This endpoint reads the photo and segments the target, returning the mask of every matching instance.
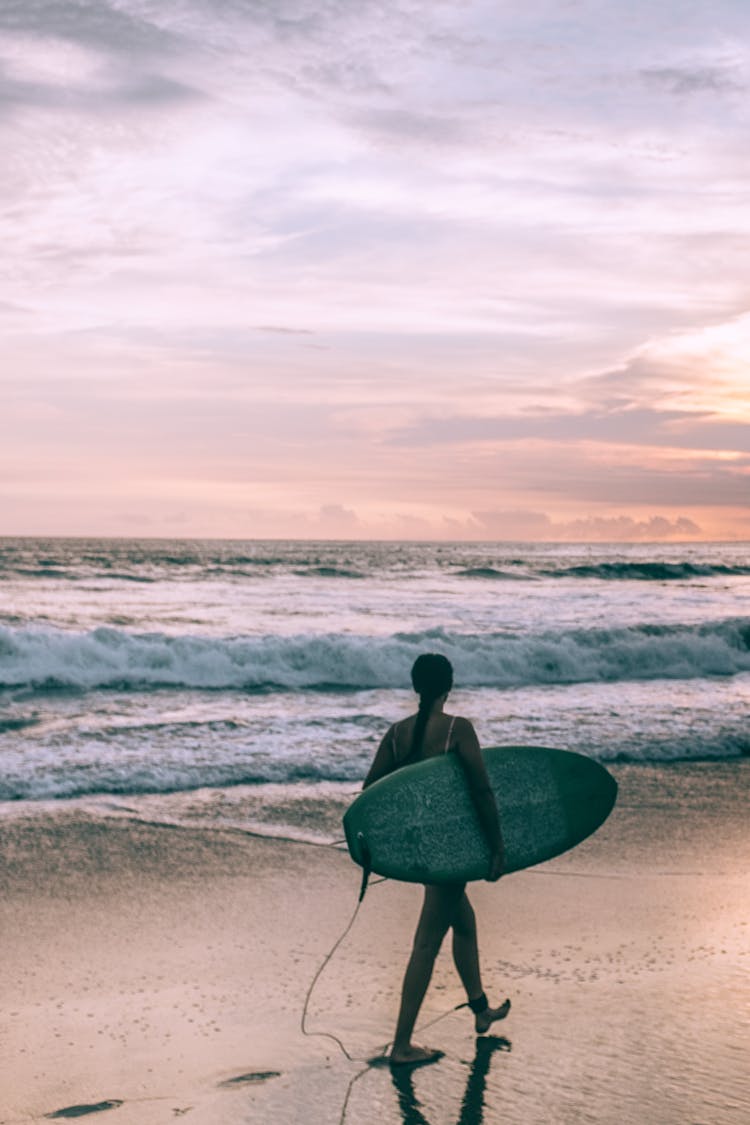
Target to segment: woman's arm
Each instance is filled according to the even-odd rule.
[[[502,874],[504,863],[504,845],[499,820],[497,805],[482,757],[478,739],[472,724],[467,719],[457,718],[454,727],[454,731],[457,741],[456,751],[465,770],[471,796],[477,811],[480,823],[490,848],[491,856],[490,867],[487,877],[488,881],[495,881]]]
[[[396,767],[394,748],[394,741],[395,733],[392,725],[382,739],[369,771],[363,783],[363,789],[393,771]]]

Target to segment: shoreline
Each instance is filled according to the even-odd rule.
[[[0,831],[19,822],[46,824],[76,817],[235,836],[326,848],[338,843],[347,855],[341,821],[347,807],[361,791],[360,781],[300,781],[262,782],[169,791],[161,793],[89,794],[67,798],[0,801]],[[690,820],[689,830],[680,828],[682,846],[688,845],[693,855],[703,855],[710,844],[712,854],[730,849],[733,863],[744,855],[750,868],[750,835],[745,830],[746,794],[750,792],[750,754],[724,758],[636,761],[601,761],[618,783],[618,797],[613,814],[623,832],[626,822],[655,809],[664,809],[672,817]],[[652,832],[640,833],[636,824],[628,840],[627,856],[646,851],[651,861],[656,843]],[[584,854],[579,847],[555,859],[555,864],[568,863]],[[683,865],[686,857],[683,851],[678,858]]]
[[[538,868],[514,874],[496,885],[472,884],[486,984],[493,997],[511,995],[513,1010],[496,1035],[477,1041],[465,1012],[451,1011],[463,998],[445,944],[419,1023],[442,1017],[423,1039],[447,1052],[441,1063],[395,1080],[387,1069],[349,1062],[332,1039],[304,1036],[300,1029],[301,1010],[314,973],[350,920],[360,878],[345,852],[220,828],[170,826],[76,811],[0,818],[4,955],[0,978],[6,1011],[0,1062],[0,1123],[39,1122],[65,1106],[100,1105],[90,1120],[155,1125],[182,1116],[201,1125],[336,1123],[351,1079],[346,1121],[364,1125],[426,1120],[431,1125],[454,1125],[468,1097],[476,1125],[593,1121],[624,1125],[684,1121],[704,1125],[740,1125],[750,1114],[750,1089],[742,1045],[750,1029],[750,930],[744,911],[749,889],[744,802],[750,762],[740,760],[680,787],[677,771],[617,766],[621,798],[609,822],[581,846]],[[401,977],[419,905],[418,888],[388,882],[370,887],[353,928],[322,974],[310,999],[307,1029],[335,1034],[356,1059],[371,1058],[391,1035]]]

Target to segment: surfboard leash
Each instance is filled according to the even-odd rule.
[[[359,895],[359,903],[361,903],[366,893],[368,882],[372,869],[371,854],[362,832],[357,833],[357,840],[360,846],[360,850],[362,858],[362,865],[363,871],[361,885]]]
[[[316,1032],[308,1031],[306,1027],[307,1016],[310,999],[318,980],[337,950],[351,930],[353,926],[365,895],[372,870],[371,855],[363,834],[359,832],[357,838],[361,853],[362,877],[358,898],[354,911],[344,930],[326,955],[316,971],[308,988],[303,1006],[300,1023],[302,1033],[309,1037],[326,1037],[337,1043],[342,1052],[349,1061],[366,1061],[353,1059],[341,1040],[333,1033],[321,1031]],[[340,842],[336,841],[326,846],[334,846]],[[386,881],[381,879],[376,882]]]
[[[351,1056],[341,1040],[335,1034],[324,1031],[308,1031],[306,1025],[309,1003],[313,992],[318,980],[337,950],[349,933],[353,926],[359,911],[364,895],[362,890],[353,913],[345,929],[337,939],[317,969],[308,988],[301,1015],[300,1027],[303,1034],[309,1037],[326,1037],[335,1042],[348,1060],[353,1062],[358,1061]]]

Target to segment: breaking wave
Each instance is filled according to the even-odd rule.
[[[481,567],[470,567],[457,571],[458,577],[498,579],[511,580],[517,580],[528,576],[500,570],[493,567],[483,566]]]
[[[535,685],[730,676],[750,670],[750,618],[735,618],[692,626],[646,625],[608,630],[592,629],[518,635],[509,633],[459,634],[436,629],[381,638],[334,634],[214,638],[188,635],[138,634],[106,627],[83,633],[41,628],[0,628],[0,687],[92,690],[106,688],[145,690],[158,687],[228,690],[329,690],[397,688],[406,683],[414,657],[426,649],[441,651],[453,661],[457,679],[464,687],[515,687]]]
[[[736,577],[750,575],[750,566],[683,562],[648,561],[636,562],[612,561],[578,565],[543,572],[549,577],[567,577],[609,580],[664,581],[677,581],[703,577]]]

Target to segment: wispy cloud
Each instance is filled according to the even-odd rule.
[[[531,439],[563,443],[595,442],[605,445],[632,445],[662,448],[750,452],[750,422],[734,422],[697,411],[633,409],[626,407],[584,412],[527,414],[501,417],[461,417],[426,419],[409,428],[397,432],[388,442],[394,446],[411,448],[422,445],[451,445],[480,442],[494,444]]]
[[[652,67],[644,68],[641,73],[645,81],[650,85],[665,88],[675,95],[735,93],[747,89],[740,67],[736,63],[728,62],[722,65],[691,65]]]
[[[0,6],[0,136],[5,160],[0,192],[0,310],[5,334],[2,462],[17,514],[25,472],[32,490],[46,473],[48,511],[69,488],[84,512],[94,477],[105,489],[129,482],[123,512],[186,512],[185,531],[239,532],[236,513],[267,510],[273,527],[391,528],[472,528],[471,512],[524,509],[596,536],[595,521],[695,518],[708,535],[728,528],[747,502],[748,401],[746,133],[743,93],[750,81],[746,9],[732,0],[607,5],[539,0],[508,10],[488,0],[364,0],[221,0],[161,4],[148,0],[21,0]]]
[[[563,521],[551,519],[545,512],[515,510],[503,511],[474,512],[473,517],[490,538],[546,540],[571,540],[632,541],[701,538],[701,527],[687,517],[671,519],[656,515],[644,520],[635,520],[627,516],[611,517],[593,517]]]

